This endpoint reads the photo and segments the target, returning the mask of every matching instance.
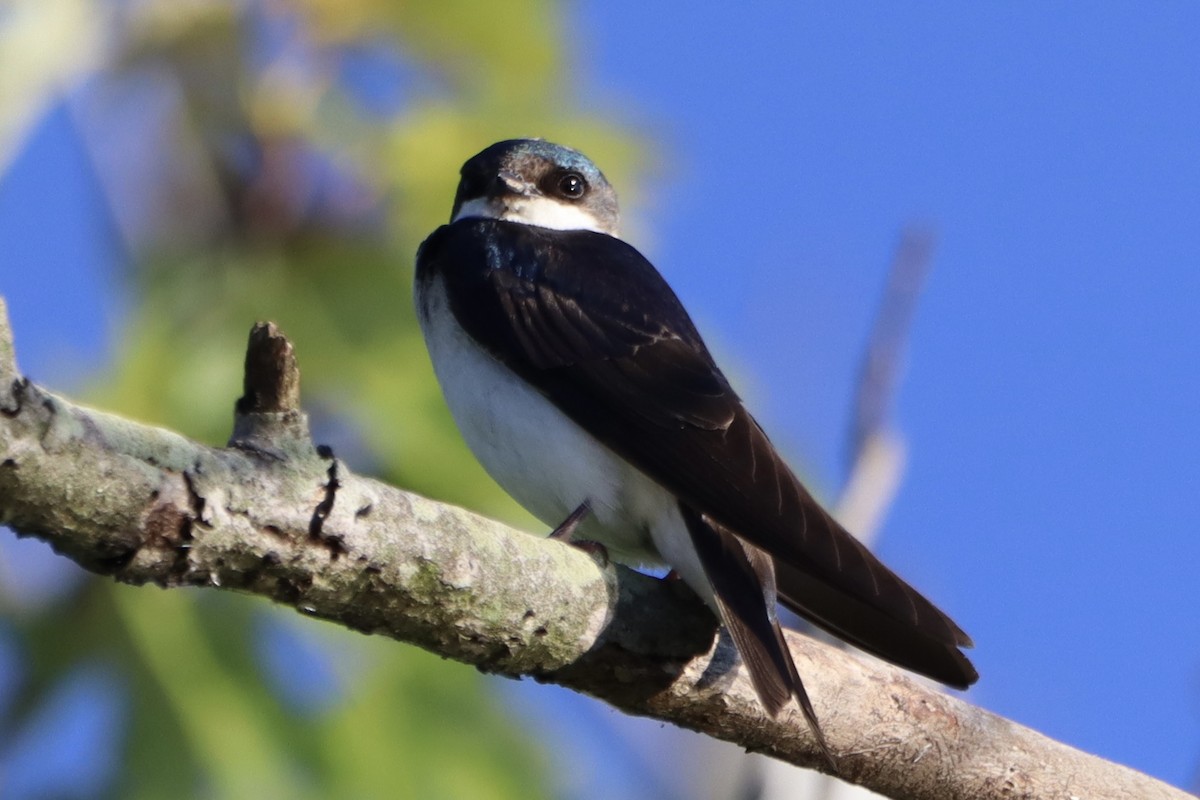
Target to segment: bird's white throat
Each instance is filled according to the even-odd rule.
[[[589,211],[584,207],[558,201],[548,197],[537,196],[500,199],[476,198],[464,203],[452,221],[468,218],[488,218],[514,222],[558,230],[587,230],[617,236],[617,231],[604,225]]]

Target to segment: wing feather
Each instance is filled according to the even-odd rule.
[[[649,262],[624,241],[590,231],[554,231],[494,220],[465,219],[440,229],[423,245],[418,257],[418,281],[442,275],[457,319],[484,348],[540,390],[578,424],[691,506],[780,563],[780,598],[800,614],[897,663],[955,685],[973,682],[975,672],[957,650],[971,640],[940,610],[881,563],[820,506],[789,469],[714,362],[679,300]],[[872,618],[872,623],[855,627],[844,609],[834,607],[845,598]],[[955,655],[929,656],[937,648],[952,650]],[[884,620],[896,626],[883,635]]]

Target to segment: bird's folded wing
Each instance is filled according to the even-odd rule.
[[[715,364],[680,301],[650,263],[633,248],[619,239],[587,231],[554,231],[494,220],[465,219],[434,232],[418,255],[418,280],[442,276],[456,320],[492,355],[527,380],[583,428],[688,504],[780,562],[779,592],[785,604],[814,621],[891,660],[956,686],[974,681],[975,671],[957,649],[971,641],[949,618],[887,568],[825,512],[790,471]],[[901,624],[890,635],[898,641],[875,644],[880,625],[888,619]],[[913,658],[908,658],[904,638],[910,639]],[[842,597],[856,602],[839,607]]]

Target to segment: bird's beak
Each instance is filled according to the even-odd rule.
[[[517,174],[502,169],[498,174],[498,187],[502,193],[510,193],[518,195],[523,195],[528,194],[531,188],[529,184]]]

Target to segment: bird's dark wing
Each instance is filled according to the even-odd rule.
[[[778,589],[782,600],[805,617],[894,662],[958,687],[975,681],[975,671],[957,649],[971,640],[945,615],[883,565],[826,513],[793,475],[716,366],[682,305],[652,265],[631,246],[613,237],[586,231],[555,231],[494,220],[466,219],[440,229],[425,242],[418,257],[418,282],[442,276],[457,320],[482,346],[544,394],[578,424],[698,511],[780,562]]]
[[[893,615],[803,570],[777,560],[775,577],[778,596],[786,607],[852,644],[881,658],[959,689],[965,689],[978,680],[978,672],[958,647],[969,643],[928,634],[924,630],[899,624]]]

